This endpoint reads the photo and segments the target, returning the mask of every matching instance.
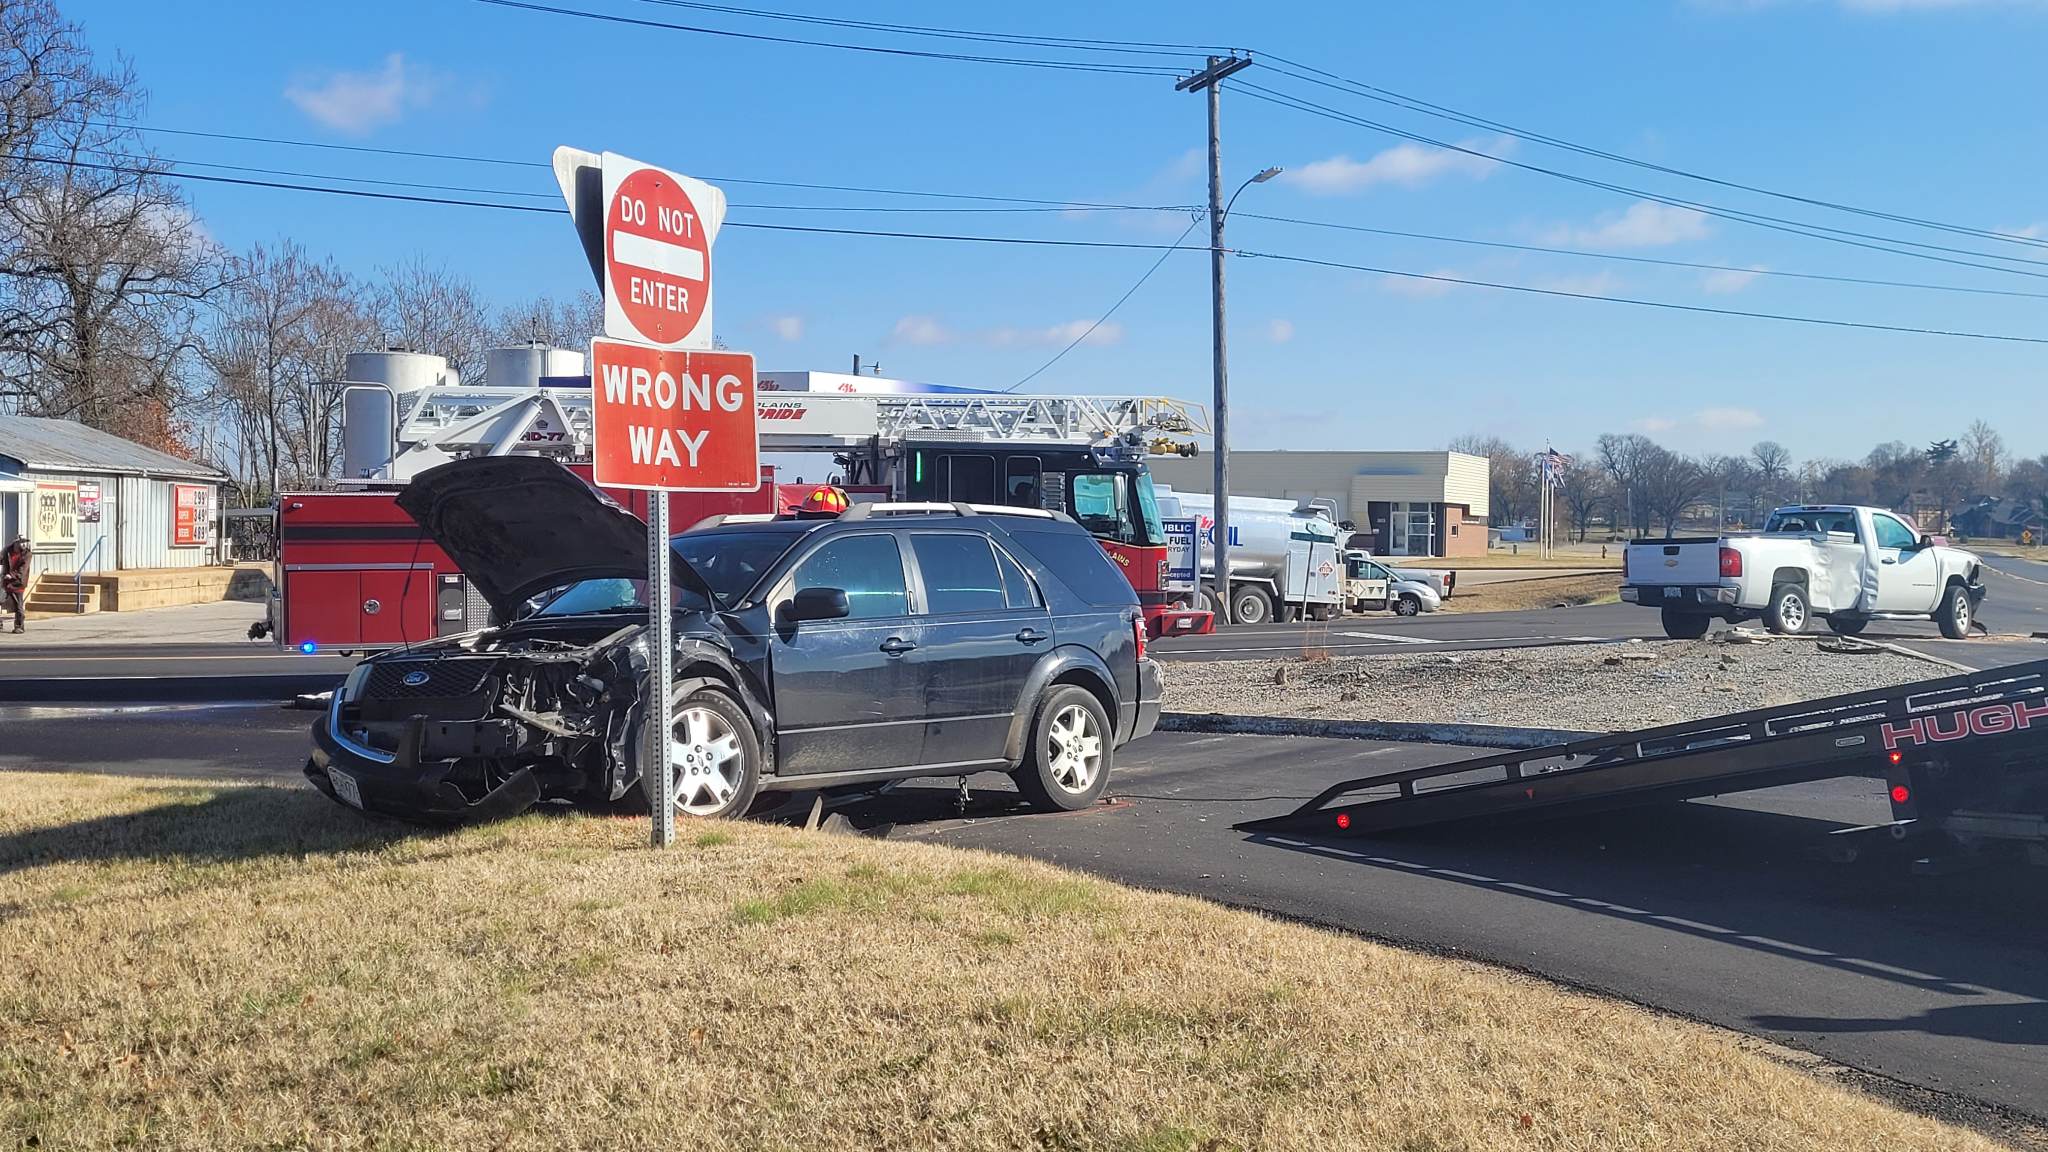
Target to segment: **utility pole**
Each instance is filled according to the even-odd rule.
[[[1220,152],[1220,81],[1253,63],[1250,57],[1208,57],[1207,68],[1176,83],[1176,91],[1204,91],[1207,97],[1210,239],[1212,290],[1212,373],[1213,377],[1212,420],[1214,455],[1214,517],[1215,591],[1221,621],[1231,623],[1229,551],[1229,468],[1226,313],[1225,309],[1224,230],[1226,212],[1222,194],[1222,168]]]

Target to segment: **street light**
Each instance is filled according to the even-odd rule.
[[[1226,623],[1235,622],[1230,599],[1229,538],[1229,475],[1227,361],[1224,276],[1224,224],[1237,196],[1253,184],[1262,184],[1282,174],[1278,166],[1263,169],[1247,179],[1213,215],[1211,245],[1213,325],[1213,391],[1212,432],[1214,455],[1215,586],[1220,618]],[[1211,206],[1214,211],[1220,187],[1220,167],[1215,143],[1216,105],[1211,93]]]

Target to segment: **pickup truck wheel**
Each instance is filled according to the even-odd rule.
[[[1674,639],[1699,639],[1706,635],[1711,625],[1711,617],[1701,613],[1689,612],[1667,606],[1662,609],[1662,624],[1667,637]]]
[[[1273,617],[1273,605],[1265,593],[1256,587],[1240,586],[1231,590],[1232,619],[1235,623],[1252,625],[1269,623]]]
[[[1105,791],[1112,764],[1112,728],[1101,703],[1089,690],[1069,683],[1056,685],[1042,697],[1030,731],[1030,741],[1024,763],[1011,775],[1020,792],[1034,808],[1049,811],[1076,811],[1093,805]]]
[[[1400,616],[1411,617],[1418,615],[1421,610],[1421,604],[1418,598],[1412,595],[1404,595],[1399,597],[1394,606],[1395,613]]]
[[[1829,629],[1838,636],[1853,637],[1863,632],[1868,625],[1869,619],[1862,617],[1838,615],[1827,616],[1826,622]]]
[[[1784,635],[1799,635],[1805,631],[1811,619],[1811,610],[1804,589],[1792,584],[1779,584],[1772,589],[1769,603],[1763,614],[1764,623],[1771,632]]]
[[[1935,619],[1943,636],[1953,640],[1968,639],[1972,620],[1972,612],[1968,590],[1962,584],[1951,584],[1945,591],[1943,599],[1935,615]]]

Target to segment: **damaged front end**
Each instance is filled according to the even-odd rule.
[[[411,820],[462,823],[509,817],[547,800],[598,805],[622,797],[635,781],[628,769],[638,761],[626,747],[640,706],[647,665],[643,624],[638,620],[621,627],[617,619],[490,630],[384,656],[358,665],[314,727],[314,755],[305,768],[309,780],[332,798],[363,810]]]

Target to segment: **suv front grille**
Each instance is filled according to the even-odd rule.
[[[500,662],[495,659],[396,660],[374,665],[363,694],[365,700],[451,699],[471,696],[480,690]]]

